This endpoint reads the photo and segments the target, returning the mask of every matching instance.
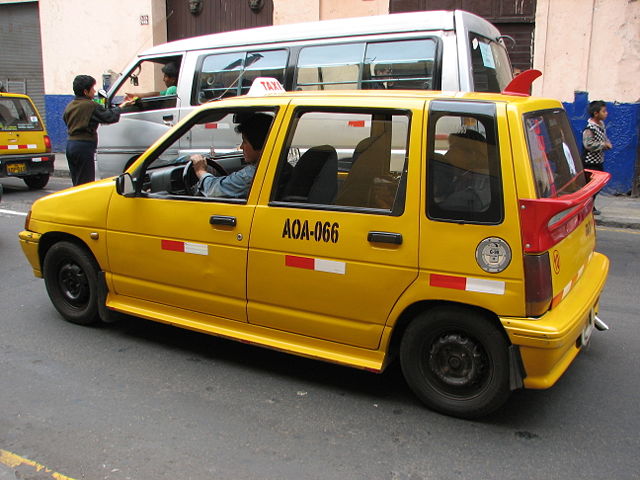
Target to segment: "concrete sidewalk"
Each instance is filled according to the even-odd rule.
[[[640,229],[640,198],[632,198],[628,196],[618,196],[603,194],[598,194],[596,202],[597,208],[601,211],[601,215],[596,216],[596,224],[602,226],[625,228]],[[63,177],[69,177],[69,172],[65,154],[63,153],[56,153],[54,176]]]

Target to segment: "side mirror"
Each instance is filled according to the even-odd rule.
[[[99,89],[97,93],[100,98],[106,99],[108,95],[106,91],[103,89]]]
[[[129,197],[135,196],[135,186],[132,178],[129,173],[123,173],[116,178],[116,190],[118,194],[122,196]]]

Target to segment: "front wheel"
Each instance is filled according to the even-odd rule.
[[[428,407],[451,416],[463,418],[473,418],[485,415],[495,410],[505,402],[510,394],[508,346],[507,341],[497,325],[484,315],[462,307],[452,306],[434,308],[418,317],[408,326],[403,336],[400,353],[402,371],[411,389]]]
[[[73,243],[63,241],[51,246],[45,257],[43,267],[43,275],[47,291],[54,306],[65,319],[76,324],[87,325],[97,322],[99,318],[98,311],[98,290],[97,286],[98,268],[92,256],[84,249]]]
[[[33,175],[23,178],[24,182],[31,190],[35,190],[44,188],[47,184],[49,180],[49,174],[36,174],[38,175]]]

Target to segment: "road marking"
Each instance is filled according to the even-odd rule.
[[[627,233],[631,234],[640,235],[640,231],[632,229],[626,228],[618,228],[612,227],[598,226],[597,229],[598,230],[610,231],[623,233]]]
[[[33,461],[20,456],[5,450],[0,449],[0,463],[13,469],[16,469],[22,467],[30,467],[36,471],[47,476],[41,476],[37,477],[42,479],[49,478],[56,480],[74,480],[73,478],[54,472],[46,467]],[[28,478],[22,475],[18,478]]]
[[[27,213],[15,211],[10,210],[0,209],[0,214],[6,214],[20,216],[27,216]]]

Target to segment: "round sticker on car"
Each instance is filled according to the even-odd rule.
[[[490,237],[481,241],[476,248],[476,260],[479,266],[485,271],[489,273],[499,273],[506,269],[510,263],[511,259],[511,249],[506,241],[498,237]]]

